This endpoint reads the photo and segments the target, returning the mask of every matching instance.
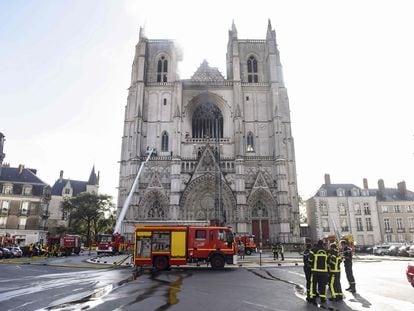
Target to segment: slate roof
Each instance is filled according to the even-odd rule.
[[[386,188],[381,192],[377,189],[370,189],[370,193],[371,191],[375,192],[379,201],[414,201],[414,192],[410,191],[411,190],[406,190],[406,194],[404,196],[398,189],[392,188]]]
[[[21,174],[19,174],[19,168],[7,167],[2,167],[0,177],[0,182],[20,183],[33,184],[37,184],[48,185],[44,182],[38,177],[37,177],[35,173],[33,173],[37,171],[33,169],[24,168]]]
[[[89,182],[83,181],[74,180],[66,179],[58,179],[53,186],[51,191],[51,195],[62,196],[62,193],[63,189],[67,183],[68,182],[70,182],[70,184],[73,190],[73,196],[76,196],[81,193],[86,191],[86,187],[88,183]]]
[[[327,195],[328,197],[337,196],[336,190],[339,189],[339,188],[344,190],[345,192],[345,196],[350,196],[351,194],[351,190],[353,189],[357,189],[361,190],[361,188],[353,184],[331,184],[325,185],[327,184],[322,184],[322,186],[320,187],[316,196],[319,196],[319,191],[323,189],[324,189],[327,191]]]
[[[381,192],[377,189],[368,189],[369,193],[369,196],[376,196],[378,201],[414,201],[414,191],[406,190],[405,197],[397,188],[386,188]],[[342,188],[345,192],[345,196],[351,196],[352,189],[358,189],[361,191],[363,189],[353,184],[333,184],[325,185],[327,184],[322,184],[315,196],[320,196],[319,193],[320,190],[325,189],[327,192],[327,197],[337,197],[337,189]]]
[[[4,192],[3,191],[3,185],[7,183],[13,183],[13,191],[12,189],[14,195],[22,195],[23,186],[24,184],[28,185],[32,185],[32,195],[37,196],[42,196],[44,193],[44,188],[48,185],[35,175],[36,170],[32,169],[24,168],[21,174],[19,174],[19,168],[7,167],[2,167],[0,177],[0,193]]]

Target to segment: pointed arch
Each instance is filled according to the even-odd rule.
[[[215,189],[216,177],[211,174],[204,174],[190,182],[184,191],[180,201],[181,210],[180,211],[180,218],[187,220],[211,220],[215,219],[215,212],[214,208],[215,198]],[[224,215],[227,225],[234,225],[236,218],[236,200],[232,191],[224,179],[223,178],[222,195],[222,202]]]
[[[164,152],[168,152],[169,148],[169,136],[167,132],[165,131],[163,131],[161,138],[161,151]]]
[[[169,204],[167,196],[158,190],[152,190],[147,192],[144,196],[140,205],[139,213],[138,218],[142,219],[165,220],[169,218],[168,212],[168,208]]]
[[[277,217],[277,203],[276,201],[268,190],[264,188],[259,188],[253,191],[249,196],[247,200],[247,203],[251,217],[254,218],[253,213],[257,217],[261,216],[257,212],[262,209],[261,217],[265,218],[269,218],[276,219]],[[265,214],[264,209],[267,211],[267,216],[264,216],[263,211]]]
[[[254,136],[252,132],[248,132],[246,140],[247,150],[247,152],[254,152]]]
[[[211,102],[206,102],[196,108],[192,116],[192,138],[205,138],[207,137],[212,138],[223,138],[223,116],[221,111],[216,105]]]
[[[248,84],[249,83],[258,83],[258,63],[256,58],[252,55],[250,55],[247,61]]]
[[[159,57],[157,64],[157,82],[167,82],[168,66],[168,62],[167,58],[163,55]]]

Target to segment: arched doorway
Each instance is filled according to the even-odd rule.
[[[263,246],[269,244],[269,237],[270,239],[269,230],[269,213],[263,202],[260,200],[258,200],[253,207],[251,216],[252,222],[252,233],[255,237],[256,244]]]

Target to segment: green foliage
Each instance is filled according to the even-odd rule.
[[[114,224],[114,217],[112,210],[114,206],[111,196],[102,194],[84,192],[75,197],[67,198],[62,202],[62,210],[68,212],[69,218],[69,232],[80,234],[85,237],[88,244],[91,240],[91,237],[100,232],[113,228]],[[106,214],[110,214],[109,218]]]

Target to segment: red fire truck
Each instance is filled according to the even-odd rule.
[[[97,253],[98,255],[105,254],[109,255],[122,253],[126,251],[128,247],[128,243],[125,243],[125,238],[121,235],[117,233],[113,234],[97,234],[95,240],[96,241]]]
[[[49,253],[54,254],[56,251],[56,256],[59,252],[64,255],[69,256],[73,253],[77,255],[81,252],[81,237],[78,235],[71,235],[67,234],[62,236],[58,235],[53,236],[49,236],[47,240],[47,244],[49,249]]]
[[[164,270],[168,268],[172,265],[185,265],[188,263],[197,263],[204,262],[211,265],[212,269],[222,269],[227,264],[237,264],[237,249],[233,233],[231,227],[202,226],[180,225],[137,225],[135,229],[134,260],[135,266],[153,266],[159,270]]]
[[[250,255],[254,252],[257,252],[257,246],[254,240],[254,235],[249,235],[237,234],[236,237],[236,244],[243,243],[245,247],[245,253],[246,255]]]

